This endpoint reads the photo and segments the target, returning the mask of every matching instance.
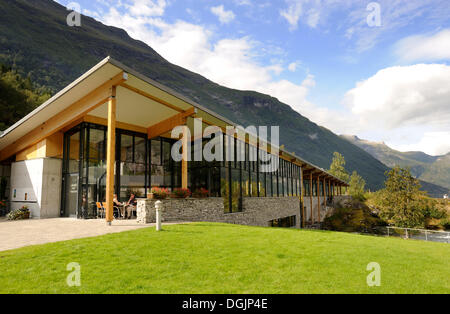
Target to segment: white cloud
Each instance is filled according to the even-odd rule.
[[[296,72],[299,67],[301,64],[301,62],[299,61],[295,61],[297,62],[293,62],[288,65],[288,70],[292,72]]]
[[[303,10],[302,9],[302,5],[301,1],[297,0],[289,0],[287,1],[288,5],[288,8],[280,11],[280,15],[286,19],[290,26],[290,29],[293,30],[297,29],[299,20],[301,15],[302,15]]]
[[[344,104],[350,109],[359,132],[375,132],[391,145],[397,148],[416,147],[433,154],[443,154],[448,152],[448,135],[450,131],[450,66],[442,64],[419,64],[411,66],[400,66],[383,69],[370,78],[357,84],[355,88],[349,91],[344,98]],[[439,137],[438,141],[429,141],[430,136]]]
[[[211,8],[211,12],[219,18],[219,21],[223,24],[227,24],[234,20],[235,18],[235,14],[230,10],[225,10],[224,5],[218,5],[220,6],[213,7]]]
[[[164,0],[132,0],[132,4],[125,4],[125,7],[129,9],[130,14],[137,16],[162,16],[168,3]]]
[[[437,33],[430,35],[417,35],[408,37],[399,41],[395,46],[395,53],[399,58],[401,60],[406,62],[425,61],[436,61],[450,59],[450,29],[444,29]]]
[[[408,144],[404,144],[392,143],[392,147],[393,147],[401,151],[422,151],[433,156],[437,156],[444,155],[450,152],[450,131],[438,131],[434,132],[427,132],[423,134],[419,141]]]
[[[261,65],[258,61],[259,55],[258,51],[263,51],[257,47],[265,46],[247,37],[232,39],[225,38],[217,41],[213,41],[213,32],[202,26],[180,21],[170,24],[159,18],[138,16],[132,15],[130,11],[121,15],[116,9],[112,8],[103,18],[103,22],[108,25],[112,25],[126,29],[131,37],[144,41],[169,61],[198,73],[219,84],[241,90],[254,90],[265,94],[269,94],[292,106],[295,110],[303,112],[315,112],[308,109],[314,107],[305,100],[309,90],[316,85],[313,75],[308,75],[298,83],[276,78],[285,68],[280,64]],[[291,69],[295,66],[291,65]]]

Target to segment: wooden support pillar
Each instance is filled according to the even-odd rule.
[[[311,224],[315,223],[314,222],[313,213],[313,177],[311,172],[310,177],[310,184],[309,188],[310,192],[310,212]]]
[[[329,196],[332,196],[331,184],[331,180],[329,180],[328,183],[328,190]]]
[[[116,142],[115,138],[116,128],[116,88],[114,85],[111,89],[111,94],[108,101],[108,117],[107,140],[107,158],[106,165],[107,169],[106,192],[106,221],[110,226],[113,219],[113,206],[114,184],[114,177],[115,155],[115,150]]]
[[[182,165],[181,169],[182,173],[182,188],[187,190],[188,186],[188,162],[190,150],[189,152],[188,147],[190,139],[190,134],[189,130],[187,126],[183,127],[182,149]]]
[[[300,168],[300,186],[301,208],[301,214],[303,218],[301,227],[304,228],[305,228],[306,224],[306,215],[304,203],[304,191],[303,184],[304,186],[303,179],[303,170],[304,169]]]
[[[320,223],[320,211],[321,207],[320,200],[320,176],[318,176],[317,179],[317,189],[318,205],[318,223]]]

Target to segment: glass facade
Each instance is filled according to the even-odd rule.
[[[258,148],[224,134],[222,156],[229,152],[231,158],[226,161],[195,161],[195,145],[191,150],[192,158],[188,165],[188,184],[191,191],[202,188],[208,189],[211,197],[224,197],[225,213],[242,212],[243,197],[281,197],[301,195],[301,167],[279,158],[279,165],[273,165],[269,172],[262,171],[261,167],[266,153]],[[88,123],[83,123],[65,133],[64,142],[62,216],[76,216],[80,218],[93,218],[97,217],[96,202],[104,202],[106,198],[106,127]],[[164,138],[147,139],[147,134],[143,134],[117,129],[116,134],[115,192],[120,202],[127,202],[132,192],[138,197],[145,197],[152,187],[160,187],[172,189],[181,187],[181,162],[175,162],[171,157],[171,151],[175,140]],[[203,148],[209,139],[197,146]],[[275,159],[279,157],[271,156]]]

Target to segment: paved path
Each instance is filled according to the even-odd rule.
[[[137,224],[136,220],[120,220],[114,221],[111,227],[107,226],[104,220],[80,220],[72,218],[57,218],[53,219],[36,219],[17,221],[8,221],[4,219],[0,219],[0,251],[8,250],[32,245],[49,243],[81,238],[98,236],[106,234],[115,233],[154,226],[154,224],[143,225]]]

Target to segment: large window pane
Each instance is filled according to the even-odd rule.
[[[133,136],[125,135],[127,134],[122,134],[121,136],[120,151],[121,152],[120,156],[120,160],[123,162],[129,162],[129,163],[133,162]]]
[[[147,162],[146,157],[146,138],[136,137],[135,138],[135,154],[134,161],[135,163],[144,164]]]

